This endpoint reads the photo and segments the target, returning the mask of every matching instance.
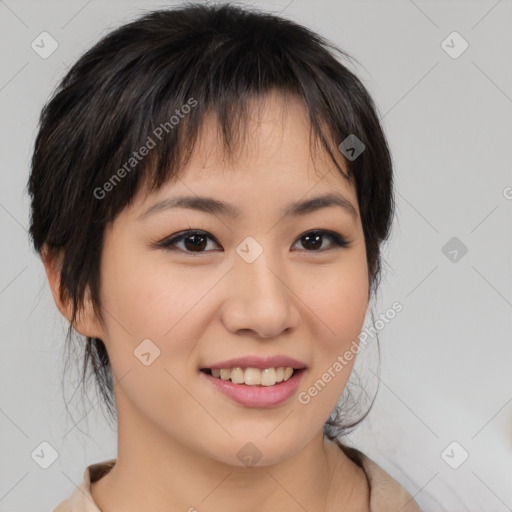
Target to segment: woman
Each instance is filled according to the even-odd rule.
[[[87,466],[81,486],[54,511],[255,511],[265,509],[318,512],[339,510],[420,511],[410,494],[361,451],[343,445],[338,438],[348,427],[335,419],[345,412],[336,408],[361,346],[357,344],[369,302],[379,283],[380,245],[389,235],[393,212],[392,163],[372,99],[359,80],[334,55],[335,48],[308,29],[279,17],[230,5],[214,6],[190,4],[149,13],[109,34],[78,60],[42,113],[28,185],[32,200],[31,235],[36,249],[41,255],[56,304],[75,331],[84,336],[86,366],[90,363],[105,402],[118,422],[118,458]]]

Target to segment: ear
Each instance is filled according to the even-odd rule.
[[[41,251],[41,257],[49,283],[54,300],[59,310],[66,319],[70,322],[72,317],[73,305],[71,300],[67,298],[65,293],[63,298],[61,294],[60,280],[63,257],[64,255],[62,251],[58,252],[51,250],[45,244]],[[76,331],[85,336],[96,338],[105,339],[105,332],[94,312],[92,303],[89,292],[89,288],[87,288],[85,293],[83,309],[79,310],[73,325]]]

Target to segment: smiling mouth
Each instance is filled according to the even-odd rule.
[[[294,376],[299,372],[304,370],[295,369],[290,367],[269,368],[263,369],[247,367],[247,368],[238,367],[227,369],[213,369],[205,368],[199,370],[212,377],[220,380],[229,381],[235,384],[249,386],[264,387],[275,386],[284,383]]]

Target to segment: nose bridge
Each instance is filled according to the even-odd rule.
[[[238,262],[239,270],[238,274],[241,279],[241,276],[247,276],[249,295],[259,299],[264,298],[266,299],[265,303],[269,303],[278,300],[287,299],[287,295],[286,288],[284,284],[284,275],[278,276],[284,272],[283,268],[270,253],[269,250],[259,256],[253,263],[242,262]]]
[[[237,248],[237,254],[231,276],[230,304],[224,315],[226,326],[231,330],[247,329],[256,331],[261,337],[272,337],[277,335],[283,330],[294,325],[298,316],[295,311],[284,267],[272,250],[259,249],[259,255],[255,252],[257,248],[253,241],[249,240]]]

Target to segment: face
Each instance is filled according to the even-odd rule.
[[[119,432],[135,441],[141,437],[132,425],[142,425],[172,443],[226,464],[242,466],[239,449],[250,442],[258,448],[263,466],[281,461],[299,451],[320,432],[346,385],[354,360],[348,361],[341,370],[335,363],[358,340],[367,308],[368,278],[364,238],[354,185],[342,176],[322,149],[311,155],[305,110],[297,100],[291,100],[283,117],[282,99],[272,94],[258,116],[252,117],[247,144],[234,163],[228,164],[222,156],[214,118],[208,119],[183,178],[148,195],[141,192],[106,230],[101,265],[101,299],[105,324],[101,336],[106,344],[115,377],[119,419]],[[287,356],[306,367],[287,383],[289,396],[270,386],[264,386],[263,406],[246,395],[251,386],[243,385],[246,397],[226,395],[213,380],[202,369],[221,366],[226,360],[248,356],[260,357]],[[156,203],[181,196],[206,197],[229,204],[231,209],[208,211]],[[334,193],[354,208],[335,205],[285,214],[291,204]],[[315,392],[307,393],[320,380]]]

